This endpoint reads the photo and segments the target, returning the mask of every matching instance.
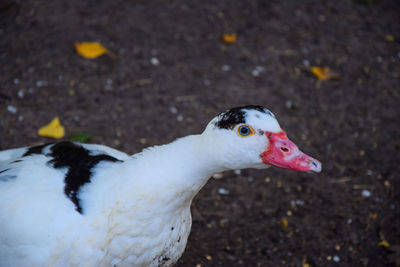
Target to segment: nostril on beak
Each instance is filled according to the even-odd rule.
[[[312,161],[311,164],[312,166],[317,167],[317,163],[314,161]]]
[[[315,172],[319,172],[317,173],[321,172],[322,168],[322,166],[320,162],[316,160],[312,160],[311,162],[310,160],[310,170]]]
[[[289,152],[289,149],[285,147],[281,147],[280,149],[281,151],[286,153]]]

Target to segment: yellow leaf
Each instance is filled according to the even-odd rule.
[[[42,127],[38,130],[38,135],[44,137],[56,138],[57,139],[64,137],[65,133],[64,127],[62,126],[58,117],[55,117],[50,123]]]
[[[390,42],[393,42],[394,40],[394,36],[390,34],[389,34],[385,36],[386,40]]]
[[[375,213],[369,213],[369,218],[373,220],[375,220],[377,218],[377,214]]]
[[[96,58],[106,53],[107,53],[107,49],[97,42],[75,42],[74,45],[77,52],[77,53],[86,58],[91,59]]]
[[[332,72],[328,67],[311,67],[311,72],[320,80],[327,80],[338,79],[340,76],[336,73]]]
[[[225,43],[230,44],[235,43],[237,39],[237,37],[235,33],[231,33],[233,34],[223,34],[222,38]]]
[[[282,225],[285,227],[289,226],[288,225],[288,220],[285,218],[283,218],[282,221]]]
[[[382,240],[382,241],[378,243],[378,246],[386,247],[386,248],[390,247],[390,245],[386,240]]]

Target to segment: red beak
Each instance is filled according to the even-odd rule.
[[[286,132],[282,131],[281,132],[275,133],[267,132],[265,133],[268,139],[270,144],[268,149],[260,155],[264,163],[278,167],[300,171],[307,171],[320,172],[322,168],[322,164],[317,160],[301,152],[295,144],[287,138]]]

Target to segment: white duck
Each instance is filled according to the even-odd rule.
[[[152,147],[132,156],[105,146],[64,142],[39,146],[7,150],[0,153],[0,266],[169,266],[174,264],[183,253],[191,227],[190,205],[194,197],[204,185],[212,174],[230,169],[265,168],[272,165],[295,170],[321,172],[321,163],[304,154],[289,140],[272,113],[266,108],[259,106],[245,106],[225,111],[213,119],[202,134],[186,136],[166,145]]]

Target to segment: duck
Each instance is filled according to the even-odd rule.
[[[5,150],[0,152],[0,266],[173,266],[184,252],[192,224],[190,208],[193,199],[213,174],[225,171],[249,168],[263,169],[273,166],[292,170],[319,173],[323,167],[319,161],[300,151],[281,128],[274,114],[264,106],[248,105],[225,110],[210,121],[202,133],[181,137],[168,144],[150,147],[138,153],[131,155],[103,145],[78,143],[66,141]]]

